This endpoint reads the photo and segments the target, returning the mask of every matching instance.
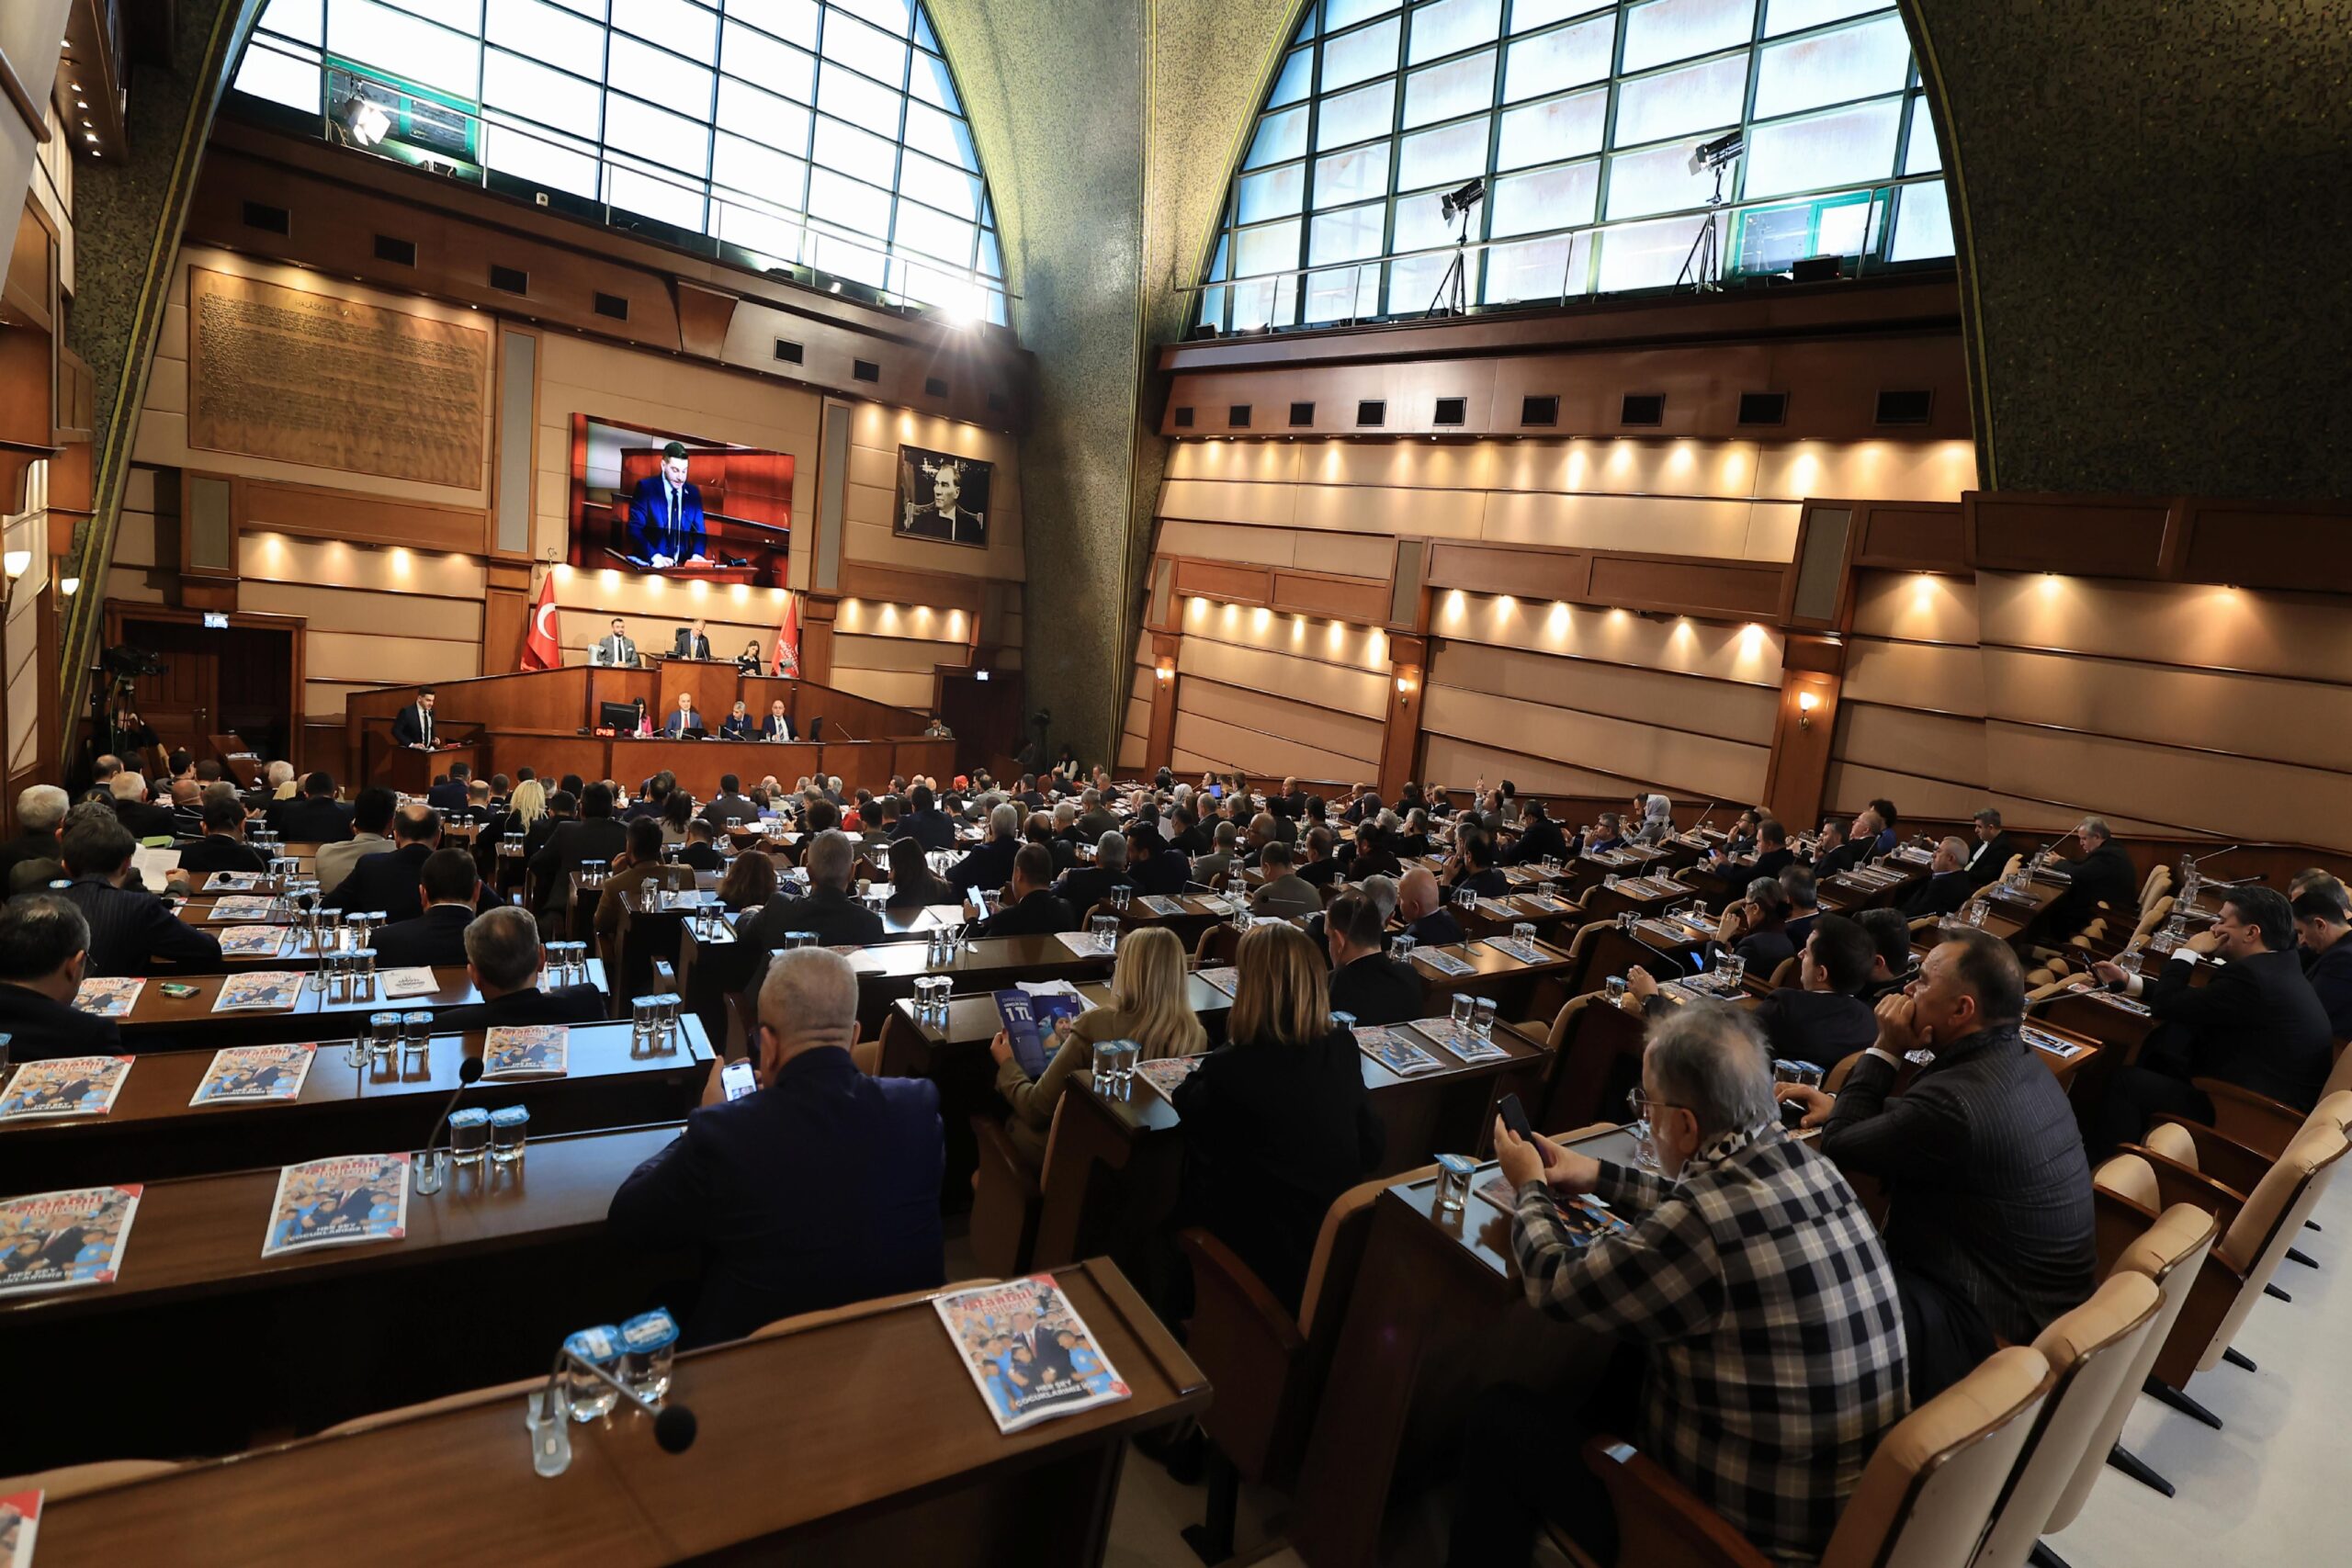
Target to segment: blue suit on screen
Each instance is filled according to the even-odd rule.
[[[637,554],[649,558],[658,554],[676,562],[706,554],[706,535],[703,504],[698,487],[689,481],[673,487],[663,474],[658,472],[639,479],[634,488],[629,511],[630,536]]]

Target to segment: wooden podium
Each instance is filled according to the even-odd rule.
[[[369,783],[421,797],[430,790],[435,774],[447,773],[453,763],[464,763],[479,776],[481,773],[478,744],[443,744],[429,751],[390,745],[379,754],[369,775]]]

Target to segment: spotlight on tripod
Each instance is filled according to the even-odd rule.
[[[1431,317],[1466,315],[1466,243],[1471,214],[1486,195],[1485,178],[1478,177],[1440,197],[1443,220],[1459,221],[1455,253],[1435,292],[1427,314]]]
[[[1694,147],[1687,165],[1693,175],[1712,169],[1714,186],[1707,203],[1708,210],[1675,284],[1678,288],[1687,284],[1695,291],[1719,290],[1721,267],[1719,224],[1720,209],[1726,199],[1724,191],[1724,172],[1745,152],[1742,133],[1735,130]]]

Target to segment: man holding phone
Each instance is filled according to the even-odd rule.
[[[1596,1159],[1497,1121],[1494,1144],[1515,1198],[1510,1243],[1531,1305],[1618,1337],[1644,1352],[1639,1399],[1606,1391],[1565,1421],[1551,1393],[1509,1384],[1487,1390],[1474,1409],[1449,1563],[1465,1565],[1526,1561],[1542,1516],[1559,1521],[1597,1561],[1614,1559],[1617,1530],[1608,1492],[1579,1459],[1587,1437],[1603,1431],[1629,1436],[1757,1546],[1778,1557],[1817,1558],[1876,1440],[1907,1411],[1905,1354],[1894,1283],[1875,1229],[1844,1177],[1781,1128],[1763,1042],[1739,1011],[1714,1004],[1690,1004],[1651,1025],[1640,1091],[1661,1168],[1655,1174]],[[1555,1195],[1598,1197],[1630,1228],[1589,1238],[1563,1218]]]

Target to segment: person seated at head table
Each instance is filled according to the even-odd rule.
[[[797,733],[786,710],[786,704],[782,698],[772,699],[768,714],[761,722],[757,738],[763,741],[787,742],[797,739]]]
[[[8,1035],[11,1060],[20,1063],[86,1055],[119,1055],[122,1043],[118,1022],[78,1010],[73,1003],[88,971],[90,929],[76,905],[56,894],[34,893],[0,903],[0,1032]]]
[[[1597,815],[1596,822],[1581,831],[1575,847],[1578,854],[1597,854],[1623,849],[1626,845],[1621,815],[1614,812],[1602,812]]]
[[[388,922],[414,919],[424,913],[419,890],[423,864],[439,845],[442,823],[438,813],[429,807],[413,803],[398,809],[392,823],[394,848],[388,852],[368,856],[356,862],[342,882],[324,894],[321,907],[353,911],[382,910]]]
[[[1914,1404],[1932,1398],[1973,1368],[2000,1343],[2030,1343],[2052,1320],[2087,1299],[2097,1281],[2098,1263],[2089,1164],[2066,1092],[2019,1033],[2024,991],[2022,972],[2009,946],[1982,931],[1963,930],[1930,949],[1905,994],[1886,996],[1877,1008],[1878,1035],[1834,1098],[1819,1089],[1783,1083],[1776,1093],[1803,1108],[1802,1126],[1822,1126],[1819,1150],[1846,1172],[1876,1177],[1888,1197],[1883,1235],[1901,1300]],[[1895,1093],[1908,1054],[1932,1052],[1932,1060]]]
[[[975,938],[1053,934],[1082,929],[1083,914],[1052,891],[1054,879],[1051,855],[1042,845],[1022,844],[1013,858],[1010,883],[998,912],[967,926],[967,935]]]
[[[2290,906],[2299,939],[2299,950],[2306,977],[2329,1019],[2331,1032],[2337,1040],[2352,1039],[2352,909],[2343,884],[2329,877],[2311,884],[2294,897]]]
[[[1969,854],[1963,869],[1971,889],[1985,886],[1999,877],[2018,850],[2010,836],[2002,830],[2002,817],[1997,809],[1986,807],[1975,812],[1973,818],[1973,842],[1967,846]]]
[[[731,915],[763,907],[774,897],[779,884],[775,858],[763,850],[752,849],[737,854],[716,891],[720,908]]]
[[[180,850],[179,868],[192,878],[218,872],[266,873],[268,863],[261,854],[243,841],[248,812],[243,800],[232,786],[222,785],[209,792],[198,807],[205,836]]]
[[[1290,846],[1277,842],[1267,844],[1261,852],[1261,864],[1266,876],[1250,897],[1250,913],[1287,919],[1315,914],[1322,909],[1321,897],[1316,887],[1294,872]]]
[[[628,733],[637,738],[652,738],[656,733],[646,699],[640,695],[634,700],[636,715],[634,724]]]
[[[149,976],[160,963],[184,970],[218,969],[221,955],[214,936],[180,920],[160,897],[130,881],[139,875],[130,866],[135,845],[130,833],[107,806],[86,803],[69,812],[60,846],[61,866],[70,884],[58,894],[79,910],[88,926],[88,974],[103,977]],[[175,872],[167,885],[179,893],[187,891],[187,880]]]
[[[1544,801],[1530,796],[1521,807],[1521,830],[1516,840],[1498,856],[1502,863],[1537,865],[1548,857],[1566,860],[1569,853],[1566,837],[1559,823],[1549,817]]]
[[[375,933],[374,942],[379,967],[452,966],[465,963],[464,933],[475,916],[481,888],[473,856],[465,850],[452,847],[435,850],[424,861],[420,872],[418,890],[424,911],[416,918],[390,923]]]
[[[698,873],[718,873],[724,869],[725,861],[716,842],[716,831],[708,821],[695,817],[687,825],[685,840],[678,854],[678,863]]]
[[[1878,1031],[1873,1010],[1859,998],[1875,956],[1870,935],[1852,919],[1832,913],[1819,917],[1801,953],[1798,985],[1771,989],[1752,1010],[1753,1019],[1775,1058],[1807,1061],[1826,1068],[1875,1043]],[[1637,965],[1627,975],[1630,993],[1641,998],[1645,1011],[1654,1018],[1673,1006],[1646,970]]]
[[[443,1010],[435,1021],[435,1032],[450,1033],[503,1026],[536,1024],[581,1024],[603,1021],[607,1017],[605,995],[594,984],[582,984],[547,990],[537,985],[545,963],[537,923],[526,909],[502,905],[477,916],[465,929],[464,944],[467,976],[483,1001]]]
[[[691,1348],[739,1337],[781,1317],[944,1284],[945,1272],[939,1201],[945,1156],[937,1085],[924,1077],[869,1077],[854,1064],[859,981],[847,958],[821,948],[786,952],[774,958],[757,992],[752,1055],[759,1088],[739,1100],[726,1100],[715,1065],[704,1105],[690,1113],[680,1137],[632,1172],[614,1195],[606,1222],[620,1245],[668,1249],[685,1245],[701,1248],[704,1280],[681,1342]]]
[[[809,891],[804,896],[789,896],[784,884],[767,904],[737,921],[739,940],[764,949],[781,948],[788,932],[812,932],[821,946],[867,945],[881,941],[886,931],[882,917],[861,904],[851,890],[858,852],[854,840],[836,828],[817,832],[801,845],[800,866],[808,874]]]
[[[1006,802],[992,808],[989,818],[989,839],[963,855],[946,874],[946,880],[960,890],[974,888],[994,889],[1005,886],[1012,874],[1013,856],[1020,847],[1020,815],[1017,807]]]
[[[436,779],[426,794],[426,803],[446,815],[458,811],[466,806],[472,775],[469,765],[461,761],[452,763],[447,773]]]
[[[1777,878],[1757,877],[1749,882],[1743,897],[1729,904],[1719,919],[1716,941],[1744,961],[1748,974],[1767,983],[1780,964],[1795,957],[1795,946],[1785,931],[1789,897]]]
[[[755,739],[754,727],[756,723],[750,715],[746,702],[740,698],[734,701],[728,714],[722,717],[718,733],[721,739]]]
[[[1046,1043],[1048,1056],[1045,1070],[1033,1082],[1014,1057],[1009,1035],[1000,1030],[991,1043],[990,1054],[997,1066],[996,1087],[1012,1111],[1004,1130],[1017,1150],[1033,1163],[1042,1163],[1055,1111],[1072,1072],[1091,1070],[1094,1048],[1104,1040],[1133,1041],[1142,1061],[1196,1055],[1208,1049],[1205,1031],[1187,1002],[1186,957],[1182,942],[1166,928],[1143,928],[1122,937],[1110,985],[1111,1003],[1086,1010]]]
[[[737,656],[736,664],[739,674],[748,673],[754,674],[763,672],[764,660],[760,641],[755,638],[750,641],[743,652]]]
[[[2293,908],[2278,891],[2260,886],[2240,886],[2226,891],[2218,919],[2177,947],[2153,980],[2108,961],[2094,963],[2089,980],[2143,998],[2159,1024],[2143,1043],[2134,1063],[2118,1070],[2086,1119],[2086,1141],[2101,1157],[2120,1144],[2138,1141],[2156,1114],[2173,1114],[2208,1124],[2215,1118],[2211,1099],[2192,1080],[2208,1077],[2233,1084],[2307,1113],[2315,1106],[2335,1061],[2333,1025],[2296,953]],[[2216,961],[2204,986],[2193,982],[2209,959]]]
[[[1420,945],[1442,946],[1462,942],[1464,933],[1455,915],[1442,904],[1442,894],[1434,874],[1423,865],[1408,866],[1398,882],[1399,896],[1396,918],[1405,926],[1405,933]]]
[[[1958,910],[1973,892],[1966,870],[1968,844],[1956,835],[1942,838],[1931,859],[1929,878],[1905,890],[1896,899],[1896,907],[1909,918],[1951,915]]]
[[[695,707],[692,693],[680,692],[675,708],[666,716],[662,733],[673,739],[683,738],[690,731],[699,731],[707,728],[701,715]]]
[[[1456,893],[1466,886],[1481,898],[1498,898],[1509,895],[1510,885],[1509,876],[1497,863],[1494,840],[1484,831],[1464,829],[1458,836],[1455,852],[1449,863],[1447,883],[1449,890]]]
[[[711,657],[711,645],[705,621],[697,616],[688,626],[680,627],[674,632],[672,657],[708,660]]]
[[[1329,1000],[1333,1012],[1351,1014],[1358,1025],[1368,1027],[1405,1022],[1422,1015],[1427,990],[1412,964],[1388,957],[1385,951],[1385,916],[1373,897],[1353,888],[1342,893],[1321,917],[1330,963]]]
[[[1351,1033],[1331,1019],[1325,964],[1311,940],[1294,926],[1253,926],[1239,941],[1235,1003],[1227,1017],[1227,1037],[1170,1097],[1183,1123],[1183,1165],[1175,1228],[1199,1224],[1231,1249],[1285,1309],[1296,1313],[1317,1235],[1334,1200],[1378,1167],[1385,1134],[1365,1091],[1361,1056]],[[1188,1311],[1189,1291],[1179,1284],[1166,1306]]]
[[[2137,920],[2140,874],[2124,848],[2114,841],[2106,818],[2093,815],[2083,819],[2074,836],[2084,852],[2081,859],[2059,866],[2071,873],[2072,881],[2044,913],[2044,927],[2055,937],[2070,937],[2081,931],[2107,905],[2109,923],[2127,932]]]
[[[1606,1485],[1581,1462],[1586,1439],[1600,1433],[1626,1436],[1773,1561],[1813,1562],[1823,1551],[1877,1440],[1907,1413],[1905,1346],[1896,1308],[1898,1285],[1875,1226],[1841,1170],[1782,1130],[1764,1053],[1750,1022],[1729,1006],[1695,1003],[1652,1023],[1640,1071],[1659,1173],[1600,1161],[1542,1137],[1523,1141],[1498,1118],[1494,1136],[1503,1179],[1515,1192],[1510,1245],[1528,1303],[1548,1315],[1611,1337],[1638,1359],[1639,1381],[1609,1374],[1578,1411],[1564,1411],[1548,1391],[1507,1384],[1489,1389],[1475,1403],[1447,1562],[1457,1568],[1526,1562],[1541,1518],[1555,1519],[1597,1562],[1617,1562],[1619,1529]],[[1589,1239],[1574,1196],[1603,1201],[1619,1224]]]
[[[1899,911],[1886,907],[1862,910],[1854,918],[1872,942],[1872,955],[1869,978],[1858,995],[1860,1000],[1872,1007],[1888,993],[1900,991],[1910,982],[1915,963],[1908,921]]]
[[[1182,894],[1190,878],[1189,866],[1184,857],[1167,844],[1157,826],[1139,820],[1128,826],[1125,836],[1128,873],[1140,895],[1172,897]]]

